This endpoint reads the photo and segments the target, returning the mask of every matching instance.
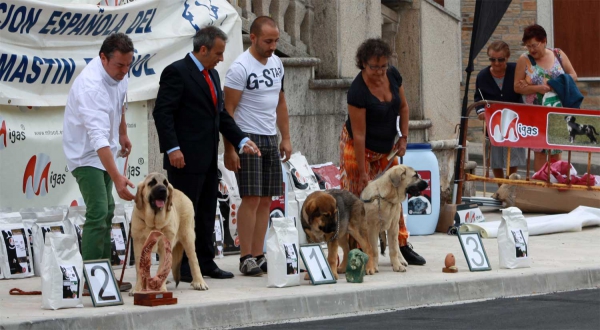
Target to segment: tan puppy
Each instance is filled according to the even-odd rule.
[[[368,184],[361,194],[361,199],[364,203],[366,214],[366,220],[368,224],[368,238],[371,245],[372,251],[377,251],[377,247],[380,232],[387,232],[387,239],[390,249],[389,255],[393,270],[397,272],[404,272],[408,264],[400,252],[398,239],[399,225],[399,221],[402,210],[402,202],[406,198],[406,194],[409,193],[414,196],[419,195],[421,191],[427,188],[427,183],[420,178],[415,170],[410,167],[403,165],[396,165],[385,172],[382,176]],[[374,270],[367,269],[367,274],[372,274],[378,271],[378,254],[374,252]]]
[[[348,233],[357,241],[369,256],[369,260],[366,265],[367,269],[371,269],[370,274],[374,274],[373,251],[367,239],[368,230],[365,218],[365,212],[363,203],[349,191],[337,189],[331,189],[324,192],[320,191],[315,192],[308,196],[303,205],[301,215],[302,226],[309,240],[313,242],[327,242],[328,250],[328,262],[335,278],[338,279],[338,273],[345,273],[348,260],[349,249],[348,238]],[[343,247],[343,259],[339,267],[337,267],[338,246]]]
[[[139,270],[140,258],[145,241],[152,230],[157,230],[163,233],[170,242],[172,247],[172,268],[173,276],[177,286],[180,280],[180,267],[184,249],[187,254],[193,279],[191,286],[197,290],[207,290],[208,286],[203,279],[198,262],[195,250],[194,211],[192,202],[186,195],[172,186],[164,175],[159,173],[150,173],[138,186],[135,202],[136,206],[133,211],[131,225],[131,232],[136,262],[137,280],[132,294],[141,292],[142,286],[141,274]],[[159,263],[162,267],[165,251],[163,243],[159,239],[158,244]],[[165,282],[159,291],[167,291]]]

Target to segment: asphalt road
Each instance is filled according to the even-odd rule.
[[[273,325],[264,325],[256,328],[271,330],[283,329],[287,330],[300,329],[304,330],[333,329],[429,329],[433,330],[460,329],[504,330],[508,329],[575,330],[600,330],[600,289],[594,289],[535,296],[515,298],[506,298],[473,303],[434,307],[427,307],[386,313],[365,315],[297,323],[289,323]]]

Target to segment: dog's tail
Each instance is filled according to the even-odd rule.
[[[180,272],[180,268],[183,256],[183,247],[181,243],[178,243],[172,250],[172,269],[173,277],[177,287],[180,281],[181,276]]]
[[[591,132],[592,130],[595,135],[600,135],[596,130],[595,127],[590,125],[590,127],[589,125]]]
[[[385,253],[387,245],[387,237],[385,232],[383,231],[379,233],[380,247],[381,255],[385,255]]]

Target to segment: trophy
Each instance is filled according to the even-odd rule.
[[[173,298],[172,292],[164,291],[160,291],[168,276],[172,265],[172,253],[170,241],[159,231],[155,230],[150,232],[141,252],[140,261],[138,267],[142,283],[142,292],[138,293],[134,293],[134,305],[152,306],[171,305],[177,303],[177,298]],[[151,252],[161,235],[165,251],[164,255],[160,255],[161,260],[159,268],[156,275],[152,278],[150,273],[151,261]]]

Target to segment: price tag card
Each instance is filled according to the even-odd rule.
[[[461,246],[469,267],[470,271],[482,271],[491,270],[490,264],[480,236],[478,232],[462,232],[458,231],[458,236]]]

